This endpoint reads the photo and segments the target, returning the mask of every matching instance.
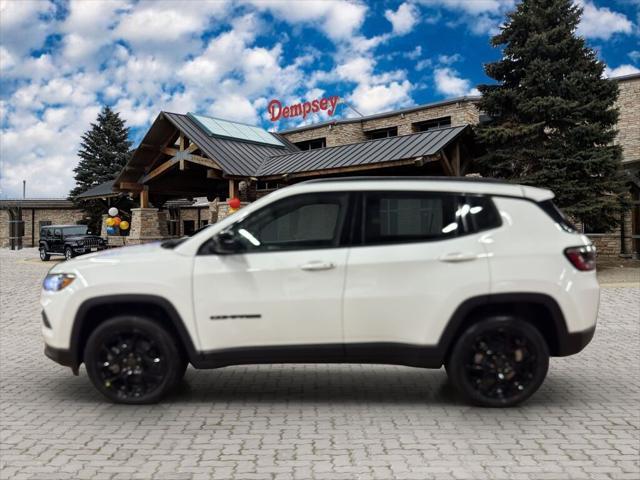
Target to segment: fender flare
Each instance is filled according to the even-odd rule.
[[[182,345],[191,363],[198,363],[198,356],[193,341],[188,332],[181,317],[172,303],[163,297],[155,295],[145,294],[118,294],[114,295],[108,295],[90,298],[83,302],[78,309],[75,316],[70,339],[70,348],[72,363],[71,368],[76,372],[82,362],[83,345],[80,344],[81,338],[81,334],[86,323],[91,321],[88,317],[88,312],[93,308],[107,305],[112,306],[116,306],[119,304],[151,304],[160,308],[165,312],[170,322],[177,332]]]
[[[457,334],[468,320],[469,316],[476,308],[502,305],[507,306],[526,303],[539,305],[545,307],[550,314],[554,328],[554,332],[558,345],[557,356],[563,356],[575,353],[575,349],[572,345],[572,335],[568,332],[564,316],[556,300],[547,294],[518,292],[508,293],[490,294],[469,298],[459,305],[444,330],[437,345],[438,352],[444,360],[451,347],[455,342]]]

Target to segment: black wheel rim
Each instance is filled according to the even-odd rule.
[[[487,399],[507,401],[523,395],[534,380],[538,369],[537,354],[535,346],[523,333],[507,328],[500,328],[477,335],[472,342],[465,364],[465,372],[467,380],[473,389]]]
[[[156,341],[143,332],[135,330],[126,332],[120,332],[112,334],[100,344],[96,361],[99,380],[105,389],[121,399],[140,399],[156,390],[166,379],[168,368],[166,356]]]

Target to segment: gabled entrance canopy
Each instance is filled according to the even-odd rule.
[[[256,127],[197,115],[161,112],[114,183],[114,191],[139,192],[141,206],[146,208],[150,194],[154,199],[154,203],[161,204],[172,198],[214,197],[229,198],[237,196],[237,182],[241,180],[288,182],[315,177],[350,175],[362,171],[369,175],[444,174],[450,176],[463,176],[471,158],[472,130],[468,125],[439,128],[413,134],[373,140],[327,148],[302,151],[281,136]]]

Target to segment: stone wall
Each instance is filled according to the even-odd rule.
[[[72,225],[76,224],[83,219],[83,211],[74,209],[61,209],[25,208],[21,210],[24,223],[23,247],[28,247],[37,246],[39,241],[40,221],[47,221],[54,225]],[[10,216],[8,210],[0,210],[0,247],[6,247],[10,245],[9,238],[9,224]],[[32,224],[35,228],[32,242]]]
[[[339,123],[311,128],[304,130],[281,134],[292,143],[325,137],[327,147],[360,142],[366,140],[366,132],[377,129],[398,126],[398,135],[405,135],[414,133],[413,124],[419,122],[450,116],[452,127],[467,124],[477,124],[479,120],[479,112],[474,102],[470,100],[455,102],[442,105],[427,107],[415,111],[394,114],[387,116],[346,123]]]
[[[618,81],[619,91],[619,96],[617,104],[619,109],[618,134],[616,142],[623,147],[623,163],[629,162],[640,161],[640,75],[631,78],[623,79]]]

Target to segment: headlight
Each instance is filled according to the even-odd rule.
[[[43,288],[45,291],[49,291],[53,292],[62,290],[69,285],[75,280],[75,275],[69,274],[59,273],[61,274],[48,274],[45,278],[43,282]]]

